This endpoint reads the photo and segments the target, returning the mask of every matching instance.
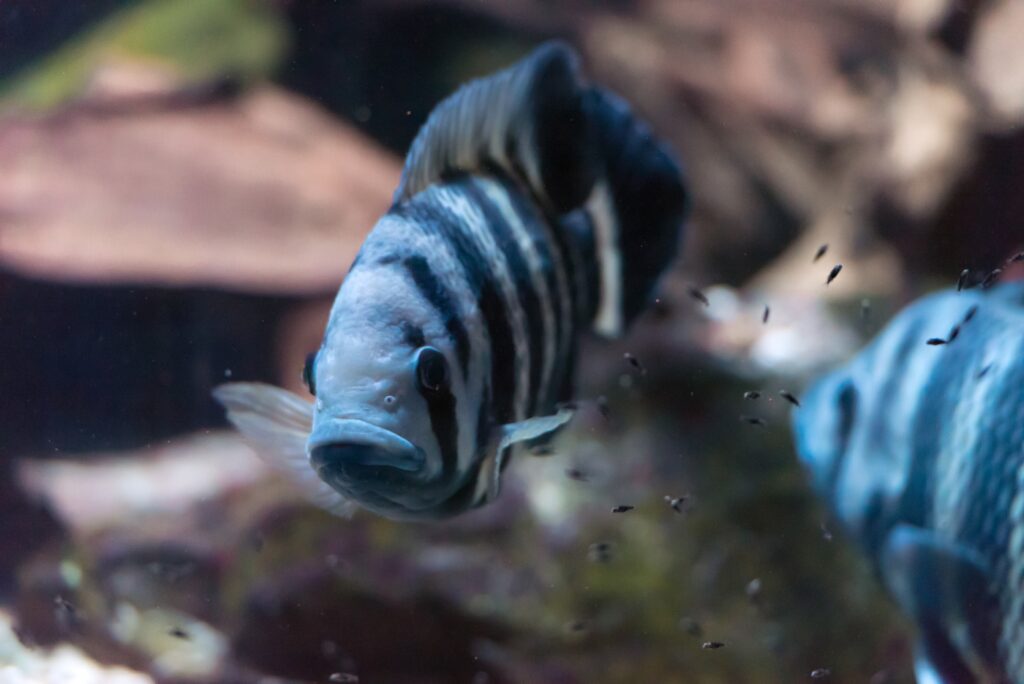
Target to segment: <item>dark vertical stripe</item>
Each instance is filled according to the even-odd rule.
[[[454,299],[446,286],[436,277],[425,257],[418,255],[405,257],[403,264],[422,295],[444,320],[445,327],[454,340],[458,358],[463,377],[467,377],[470,348],[469,335],[459,315]]]
[[[476,433],[475,438],[476,450],[478,454],[484,450],[490,437],[491,426],[489,415],[490,409],[488,397],[489,393],[489,388],[486,379],[483,379],[479,394],[480,398],[477,415],[476,424]]]
[[[481,505],[485,500],[475,500],[476,487],[483,461],[479,460],[471,466],[467,479],[453,495],[437,506],[438,517],[444,517],[458,514]]]
[[[546,277],[554,306],[556,329],[550,333],[556,337],[556,355],[548,396],[541,398],[541,412],[546,413],[553,409],[555,401],[565,400],[563,388],[571,382],[576,332],[581,313],[577,304],[581,301],[577,290],[575,270],[571,247],[561,226],[548,220],[531,200],[525,188],[510,179],[502,178],[502,184],[506,187],[513,208],[524,225],[537,234],[538,238],[535,242],[543,247],[542,256],[549,266]],[[564,296],[559,286],[556,269],[562,269],[567,291]],[[562,322],[566,307],[568,311],[569,329],[563,329]]]
[[[889,360],[887,367],[878,367],[878,361],[883,360],[878,348],[874,348],[873,375],[881,385],[871,399],[863,403],[866,410],[862,413],[864,422],[853,429],[864,436],[864,442],[857,443],[853,446],[891,456],[893,451],[901,448],[904,444],[895,440],[894,427],[893,401],[898,397],[901,387],[908,379],[905,373],[908,362],[915,352],[924,347],[922,333],[925,323],[919,312],[902,333],[894,354]],[[876,553],[883,543],[894,519],[899,519],[902,502],[898,500],[893,502],[876,492],[865,498],[863,516],[863,536],[869,549]],[[914,500],[912,506],[916,508],[920,497],[911,492],[908,500]],[[837,490],[842,490],[844,483],[841,474]],[[909,493],[905,488],[902,494]]]
[[[591,321],[596,312],[596,303],[600,296],[597,257],[594,244],[582,251],[562,225],[562,216],[554,215],[544,210],[544,199],[517,178],[526,176],[513,160],[512,167],[516,174],[512,177],[502,168],[489,164],[484,165],[486,172],[517,191],[508,193],[521,216],[530,216],[532,221],[543,220],[550,228],[550,233],[561,259],[565,275],[567,280],[573,313],[573,326],[578,327],[585,325]],[[587,211],[581,208],[564,216],[574,216],[578,211],[586,216],[586,222],[592,226],[593,222]]]
[[[484,461],[485,450],[490,436],[489,405],[486,399],[488,389],[485,380],[484,385],[481,389],[476,426],[475,445],[475,459],[470,466],[465,480],[457,490],[446,500],[437,507],[437,514],[442,517],[457,514],[480,505],[485,501],[475,499],[478,481],[481,475],[481,468]]]
[[[457,186],[482,212],[488,229],[493,236],[499,249],[506,258],[519,301],[526,318],[529,353],[529,386],[526,392],[527,401],[525,411],[526,416],[533,416],[537,406],[544,360],[545,325],[541,311],[540,296],[533,284],[533,273],[520,248],[514,230],[505,217],[473,179],[467,179]]]
[[[893,448],[888,443],[892,436],[892,422],[891,403],[898,393],[902,384],[906,379],[904,372],[911,354],[923,345],[922,331],[926,323],[918,312],[916,320],[909,322],[889,367],[875,369],[876,376],[882,379],[882,386],[878,392],[871,414],[865,416],[871,425],[865,426],[869,438],[877,441],[870,447],[884,451]]]
[[[919,527],[931,525],[932,512],[931,501],[933,484],[932,479],[945,430],[956,403],[959,399],[959,392],[951,396],[943,392],[947,371],[941,361],[933,366],[932,371],[920,387],[922,394],[914,414],[908,417],[912,427],[910,441],[910,461],[906,482],[899,498],[899,515],[901,520]],[[920,345],[916,353],[937,351]],[[954,354],[958,349],[942,349],[939,353]],[[882,396],[882,401],[889,404],[895,396]]]
[[[434,394],[426,390],[421,390],[421,394],[427,402],[431,428],[439,447],[442,460],[442,471],[438,485],[443,488],[452,482],[457,475],[458,455],[458,423],[456,411],[456,399],[449,389],[438,394]]]
[[[559,218],[559,232],[564,235],[563,242],[573,279],[571,283],[576,301],[576,320],[582,326],[589,324],[595,317],[599,298],[601,293],[600,276],[594,225],[589,211],[582,208]]]
[[[492,265],[487,262],[476,245],[467,237],[463,219],[444,210],[435,203],[426,201],[430,196],[421,194],[408,203],[396,206],[392,212],[408,220],[425,232],[438,235],[450,243],[471,291],[476,294],[479,309],[484,320],[490,342],[491,397],[495,420],[501,423],[513,422],[513,414],[515,371],[515,351],[512,339],[512,331],[503,299],[494,280]]]
[[[422,329],[421,328],[406,321],[402,321],[403,339],[406,345],[414,349],[422,347],[427,343]]]

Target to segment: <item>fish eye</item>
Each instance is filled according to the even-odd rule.
[[[434,394],[442,392],[448,388],[450,381],[450,374],[446,359],[442,353],[433,347],[425,347],[418,353],[416,373],[419,385],[421,389]]]
[[[307,355],[302,372],[302,381],[312,395],[316,396],[315,375],[315,365],[317,353],[313,352]]]

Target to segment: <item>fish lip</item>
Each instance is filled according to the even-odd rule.
[[[423,450],[399,435],[387,429],[359,419],[334,419],[312,434],[307,442],[306,450],[312,466],[318,472],[328,464],[325,460],[314,457],[319,448],[331,446],[368,447],[362,450],[351,450],[350,455],[358,459],[349,462],[356,465],[390,467],[401,471],[413,473],[420,471],[426,463],[426,456]]]

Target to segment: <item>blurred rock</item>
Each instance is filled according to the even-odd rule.
[[[155,679],[141,672],[132,671],[123,667],[106,667],[96,662],[78,648],[65,644],[48,651],[33,649],[22,644],[12,628],[10,617],[0,610],[0,680],[6,684],[101,684],[155,684]]]
[[[117,621],[118,606],[127,606],[133,611],[170,610],[208,621],[218,620],[221,616],[219,606],[225,561],[223,552],[212,544],[210,538],[196,538],[180,541],[174,538],[160,538],[150,526],[139,529],[138,536],[143,530],[151,532],[147,538],[134,538],[127,532],[109,533],[91,541],[96,558],[91,568],[95,589],[105,597],[105,602],[114,614],[112,621]],[[117,637],[128,643],[129,638]]]
[[[915,73],[905,66],[898,87],[888,102],[888,129],[879,164],[880,176],[876,179],[882,192],[907,215],[921,218],[933,216],[952,185],[970,165],[970,147],[976,126],[969,95],[957,87],[949,70],[928,69]]]
[[[656,1],[638,4],[473,0],[451,0],[443,4],[473,15],[492,17],[533,40],[552,34],[565,36],[580,48],[593,78],[618,90],[674,144],[687,168],[696,207],[680,266],[691,280],[743,285],[802,235],[845,214],[840,226],[850,244],[863,244],[880,236],[894,245],[915,272],[940,273],[945,267],[929,249],[937,234],[956,243],[971,241],[980,221],[952,226],[944,211],[959,186],[985,165],[980,135],[1015,124],[1017,63],[1024,53],[1014,42],[1019,2],[961,3],[950,0],[900,0],[896,2],[713,0]],[[426,3],[400,0],[378,6],[377,13],[400,15]],[[1003,179],[1024,177],[1024,167],[1010,161],[998,171]],[[1008,186],[988,195],[999,204],[1023,194]],[[1005,237],[992,235],[1002,253],[1008,250]],[[888,289],[899,282],[899,274],[890,274]]]
[[[934,213],[923,216],[908,214],[883,195],[873,209],[872,218],[881,233],[898,249],[905,269],[911,273],[924,273],[940,279],[939,284],[953,287],[961,270],[967,268],[978,274],[988,273],[1024,247],[1024,230],[1018,218],[1024,214],[1024,128],[1008,132],[986,134],[979,139],[969,171],[953,185],[949,193],[941,197]]]
[[[424,598],[395,602],[341,582],[329,569],[297,566],[289,573],[259,583],[246,598],[239,630],[233,644],[240,660],[279,676],[323,680],[339,670],[354,672],[369,681],[410,681],[425,682],[468,681],[481,668],[473,656],[475,640],[498,638],[504,630],[467,616],[449,604]],[[495,673],[491,673],[493,683],[505,681]],[[332,648],[325,649],[324,642],[332,642]]]
[[[1024,124],[1024,46],[1020,40],[1024,27],[1024,4],[1016,0],[1003,0],[990,3],[980,18],[970,48],[968,66],[971,77],[987,99],[988,111],[998,125],[1015,128]]]
[[[19,633],[25,642],[34,645],[52,646],[63,640],[70,640],[81,633],[87,619],[80,602],[80,583],[75,583],[61,573],[58,553],[51,548],[45,553],[38,553],[29,561],[19,566],[18,591],[13,604],[17,617]]]
[[[65,530],[56,517],[50,504],[36,497],[27,494],[19,485],[12,464],[0,461],[0,518],[3,522],[3,533],[0,537],[0,600],[8,598],[14,586],[15,573],[18,566],[39,549],[64,537]]]
[[[166,72],[131,65],[114,65],[96,75],[91,89],[80,101],[43,118],[8,117],[0,120],[0,171],[6,179],[0,191],[0,319],[20,319],[19,333],[0,336],[0,352],[8,361],[0,371],[0,392],[15,398],[0,417],[0,429],[12,436],[8,447],[14,455],[135,447],[161,437],[221,422],[222,411],[208,398],[211,387],[229,378],[274,381],[299,372],[276,364],[290,361],[289,331],[281,329],[280,316],[301,298],[332,296],[367,232],[388,205],[399,171],[398,162],[376,145],[307,102],[268,86],[240,93],[227,81],[181,87]],[[233,292],[209,292],[208,286]]]
[[[92,532],[126,520],[143,523],[148,519],[166,519],[185,514],[200,503],[231,491],[249,486],[268,475],[268,468],[234,432],[194,435],[136,452],[88,455],[82,460],[26,461],[21,466],[21,479],[28,490],[49,503],[68,526],[79,533]]]
[[[365,235],[389,204],[400,171],[395,159],[345,125],[337,123],[309,103],[266,86],[243,94],[194,98],[175,90],[173,80],[135,66],[113,66],[97,75],[93,91],[79,103],[41,119],[9,118],[0,122],[0,171],[6,179],[0,192],[0,263],[10,270],[61,281],[206,286],[266,293],[322,293],[335,289]]]
[[[186,680],[211,679],[220,671],[227,648],[226,638],[212,627],[188,615],[164,608],[138,609],[130,603],[122,602],[116,605],[110,628],[111,632],[118,641],[138,650],[151,661],[153,669],[158,675]]]

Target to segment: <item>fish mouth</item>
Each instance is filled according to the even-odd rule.
[[[341,442],[327,444],[316,447],[310,452],[310,463],[318,473],[326,468],[339,468],[347,472],[370,468],[394,470],[411,473],[419,472],[424,460],[418,450],[397,453],[377,445]]]
[[[339,475],[359,481],[372,479],[376,476],[384,476],[385,480],[417,473],[423,469],[426,459],[423,450],[390,430],[360,420],[346,419],[331,422],[328,428],[311,437],[307,447],[311,465],[320,476],[329,483]]]

